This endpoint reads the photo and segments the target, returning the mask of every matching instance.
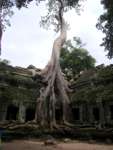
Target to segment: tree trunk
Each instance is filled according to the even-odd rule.
[[[3,30],[2,32],[3,29],[2,28],[2,22],[1,15],[1,11],[2,11],[0,7],[0,56],[1,54],[1,46],[2,34]]]
[[[68,107],[69,101],[67,93],[69,90],[67,81],[65,80],[63,75],[61,71],[60,64],[59,60],[62,47],[66,39],[67,33],[67,25],[64,19],[63,20],[62,10],[62,6],[59,10],[59,20],[58,18],[59,23],[61,26],[60,36],[55,40],[53,46],[52,55],[50,60],[48,64],[42,72],[41,75],[43,76],[44,80],[47,84],[48,85],[40,89],[40,96],[37,100],[37,105],[35,117],[35,121],[39,122],[42,126],[50,125],[51,128],[55,126],[56,126],[55,111],[55,109],[56,103],[60,103],[62,107],[63,113],[62,119],[63,123],[66,123],[67,121],[67,117]]]

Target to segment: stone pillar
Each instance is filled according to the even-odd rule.
[[[108,125],[110,122],[110,109],[108,104],[106,104],[105,107],[104,111],[105,109],[105,121]]]
[[[107,124],[109,124],[111,120],[111,119],[110,106],[111,105],[107,105],[106,108],[106,116]]]
[[[19,108],[19,112],[18,119],[21,123],[23,123],[25,122],[25,118],[26,114],[25,116],[26,111],[25,106],[24,107],[23,102],[20,102]]]
[[[105,124],[105,118],[104,109],[103,102],[101,101],[99,102],[100,112],[100,123],[103,128]]]
[[[89,119],[90,117],[89,112],[90,108],[88,103],[84,103],[83,106],[83,117],[84,123],[87,123],[85,124],[89,123]]]
[[[89,119],[89,123],[91,123],[92,124],[94,119],[93,116],[93,108],[90,103],[89,105],[88,103],[88,114],[87,114]]]
[[[0,122],[5,121],[6,120],[7,110],[7,105],[5,104],[1,104],[0,109]]]
[[[2,110],[1,112],[0,110],[0,122],[5,121],[6,120],[6,116],[7,112],[6,110]]]
[[[83,123],[83,106],[82,105],[78,108],[80,109],[79,114],[80,112],[80,122]]]

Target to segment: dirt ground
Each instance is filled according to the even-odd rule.
[[[16,140],[18,141],[14,141],[7,143],[2,143],[1,148],[0,146],[0,150],[113,150],[113,145],[97,144],[90,144],[77,141],[71,141],[67,143],[61,142],[57,142],[57,144],[53,146],[46,146],[43,144],[44,143],[39,141],[33,140],[20,140],[22,141]]]

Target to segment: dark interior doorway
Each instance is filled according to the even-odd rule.
[[[19,108],[13,105],[9,105],[11,106],[8,106],[7,111],[6,120],[17,120],[18,118],[18,116]]]
[[[110,108],[110,117],[112,121],[113,119],[113,105],[111,105]]]
[[[79,121],[80,119],[80,108],[78,107],[74,108],[72,108],[72,112],[74,121]]]
[[[35,117],[35,109],[31,108],[27,108],[26,111],[26,121],[30,121],[34,119]]]
[[[55,114],[56,122],[60,123],[62,121],[63,113],[61,108],[56,108],[55,110]]]
[[[95,107],[94,109],[93,107],[93,113],[94,121],[99,121],[100,118],[99,113],[99,108]]]

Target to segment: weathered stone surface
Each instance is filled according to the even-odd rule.
[[[50,135],[48,135],[44,141],[44,145],[48,146],[51,145],[56,145],[57,143],[55,139]]]
[[[82,126],[91,126],[96,128],[97,129],[101,129],[106,127],[112,127],[113,125],[113,111],[111,108],[113,105],[113,91],[112,93],[113,85],[113,67],[112,65],[109,66],[103,67],[105,66],[100,66],[88,71],[88,70],[85,71],[79,74],[75,82],[74,79],[70,86],[73,90],[73,91],[70,95],[70,101],[71,101],[70,105],[72,108],[77,107],[81,108],[80,109],[79,113],[80,119],[76,120],[76,116],[75,111],[73,114],[75,117],[69,116],[73,122],[77,125]],[[31,66],[27,68],[17,67],[12,67],[12,66],[0,63],[0,121],[5,121],[6,119],[8,106],[12,105],[19,108],[16,119],[17,117],[19,121],[19,122],[24,123],[26,120],[26,111],[28,108],[32,108],[35,112],[36,100],[38,96],[39,98],[39,91],[41,86],[43,86],[42,78],[40,74],[36,74],[36,76],[33,75],[30,69],[34,69],[36,73],[42,71],[31,65]],[[98,114],[94,114],[100,116],[98,120],[95,120],[95,119],[93,110],[96,106],[99,110]],[[57,116],[57,115],[62,114],[57,111],[56,112],[57,118],[61,118]],[[60,106],[60,105],[56,103],[58,108],[59,110]]]
[[[70,142],[72,140],[68,138],[65,138],[63,141],[66,143]]]

